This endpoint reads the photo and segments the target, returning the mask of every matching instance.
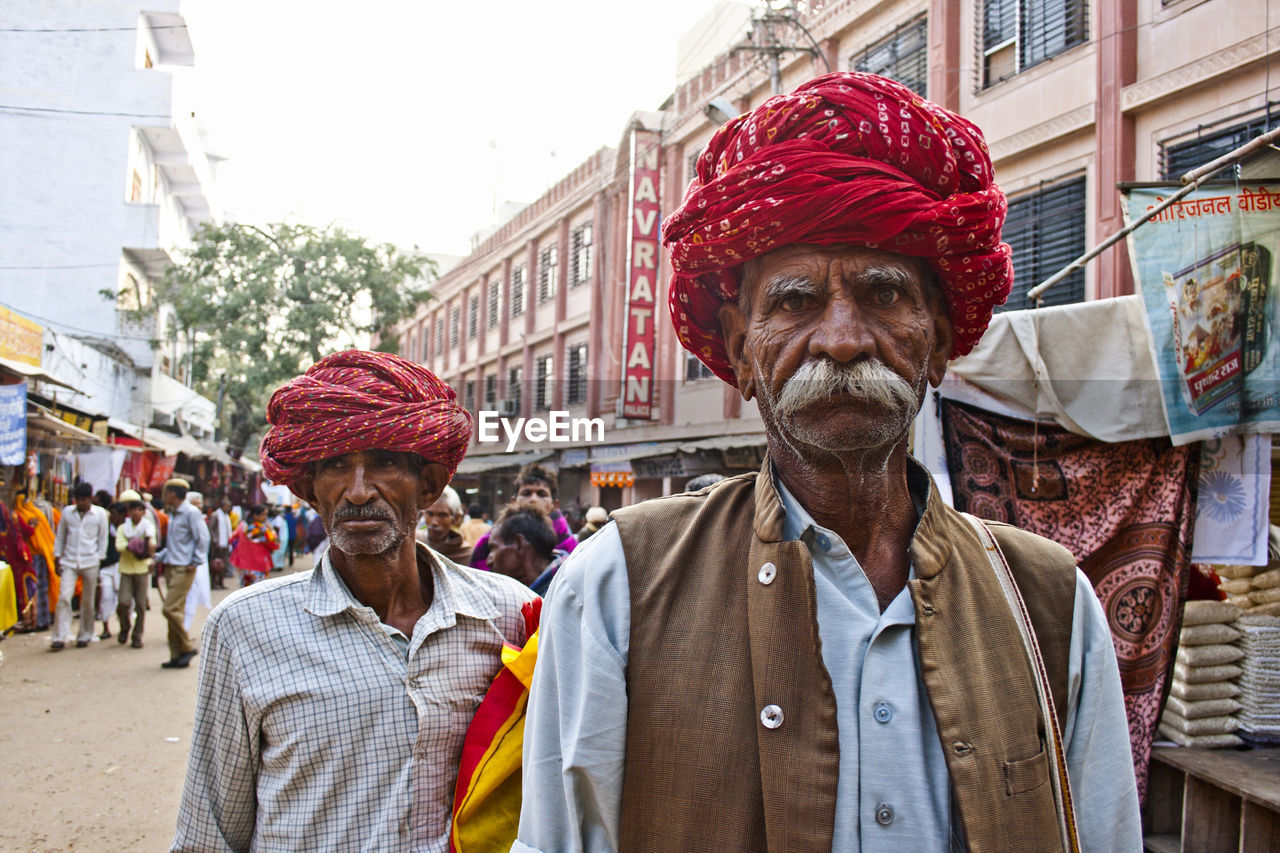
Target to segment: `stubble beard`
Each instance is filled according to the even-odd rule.
[[[357,506],[348,504],[336,510],[329,526],[329,536],[330,546],[345,554],[368,556],[384,554],[398,548],[407,539],[416,523],[407,528],[402,524],[397,524],[394,514],[379,507],[370,505]],[[378,520],[387,522],[386,528],[375,536],[352,534],[339,523],[346,520]]]
[[[822,358],[806,362],[789,378],[776,398],[763,386],[759,390],[762,417],[773,421],[784,440],[795,450],[798,443],[835,453],[894,446],[906,435],[919,408],[927,376],[921,372],[920,387],[916,388],[878,360],[871,359],[845,364]],[[818,416],[806,416],[806,409],[838,396],[869,410],[873,416],[857,431],[836,432]]]

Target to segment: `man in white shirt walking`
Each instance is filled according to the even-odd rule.
[[[96,614],[95,599],[101,562],[106,557],[110,523],[108,512],[92,503],[93,489],[89,483],[79,483],[72,490],[73,504],[63,510],[55,535],[54,555],[58,562],[61,589],[55,615],[54,635],[51,650],[55,651],[63,649],[70,636],[72,599],[77,578],[82,580],[80,628],[76,640],[76,647],[86,647],[94,637]]]

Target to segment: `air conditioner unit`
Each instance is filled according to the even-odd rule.
[[[499,399],[496,404],[499,415],[503,417],[512,417],[518,415],[518,408],[517,401],[510,399]]]

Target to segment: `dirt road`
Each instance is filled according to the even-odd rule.
[[[133,649],[112,639],[54,653],[49,650],[51,631],[11,636],[0,643],[0,753],[5,764],[4,783],[0,785],[0,849],[7,851],[165,851],[173,835],[192,729],[199,657],[187,669],[167,670],[159,665],[169,658],[158,592],[152,589],[152,608],[148,614],[144,649]],[[295,570],[310,568],[309,557],[296,561]],[[213,590],[215,605],[231,591]],[[196,625],[202,624],[207,612],[200,608]]]

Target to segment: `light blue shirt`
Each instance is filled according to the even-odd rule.
[[[166,535],[166,547],[154,556],[157,561],[177,566],[194,566],[206,561],[211,537],[201,512],[184,500],[171,516]]]
[[[952,849],[949,776],[916,655],[914,608],[906,587],[881,613],[872,587],[848,547],[837,534],[817,524],[775,478],[785,512],[784,537],[806,543],[813,561],[822,655],[836,696],[840,755],[833,851],[945,851]],[[626,666],[630,626],[629,582],[620,538],[612,522],[574,551],[554,580],[542,613],[538,659],[525,727],[523,802],[519,836],[512,853],[617,850],[627,717]],[[1139,808],[1119,672],[1105,615],[1087,578],[1077,571],[1064,742],[1084,851],[1138,851],[1142,849]],[[1028,830],[1051,835],[1054,826]]]

